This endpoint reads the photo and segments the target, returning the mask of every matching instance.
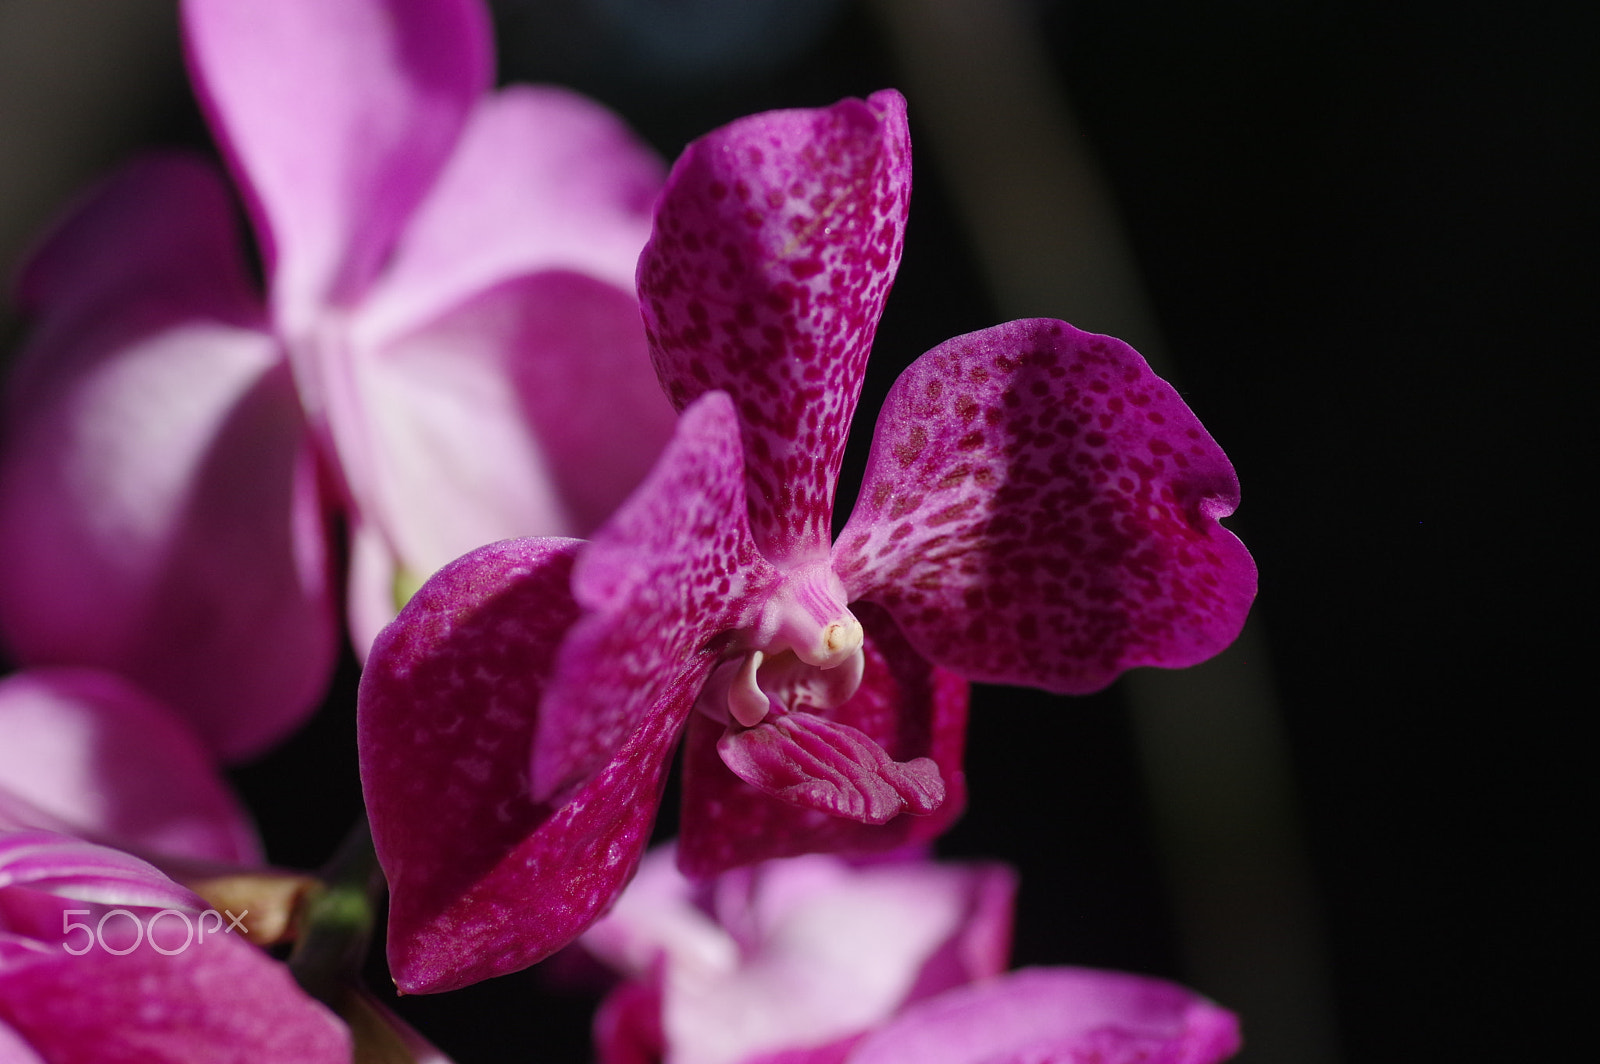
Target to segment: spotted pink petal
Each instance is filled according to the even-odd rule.
[[[438,175],[476,102],[492,78],[492,53],[487,11],[479,0],[277,0],[270,3],[240,3],[235,0],[185,0],[181,11],[195,89],[249,202],[268,265],[275,320],[286,335],[301,339],[323,306],[349,302],[364,290],[392,250],[401,228]]]
[[[741,119],[692,143],[673,167],[656,214],[655,230],[639,262],[638,287],[656,366],[669,397],[680,410],[706,390],[722,389],[733,395],[744,435],[752,528],[764,555],[778,564],[820,559],[829,548],[834,487],[873,335],[900,259],[910,188],[910,151],[903,97],[887,89],[865,101],[850,99],[825,109],[772,112]]]
[[[578,613],[568,588],[577,541],[526,539],[490,545],[453,563],[427,583],[374,645],[360,687],[358,728],[363,786],[377,854],[390,885],[388,948],[392,975],[404,993],[440,992],[524,968],[564,946],[604,910],[632,874],[649,835],[682,712],[651,715],[604,766],[558,808],[531,800],[526,770],[539,704],[560,637]]]
[[[119,672],[187,717],[213,749],[228,757],[249,757],[291,731],[318,702],[332,667],[336,642],[324,532],[309,443],[294,390],[244,269],[233,205],[220,176],[209,165],[185,155],[162,155],[134,162],[96,189],[44,245],[23,276],[20,295],[34,326],[7,399],[8,436],[0,460],[0,627],[16,660],[31,665],[86,665]]]
[[[335,421],[336,436],[354,430],[371,436],[350,446],[368,455],[366,473],[354,483],[360,495],[352,575],[352,640],[363,649],[394,615],[396,583],[408,591],[451,559],[489,542],[517,536],[589,534],[646,475],[672,431],[675,418],[651,373],[635,297],[614,286],[581,274],[558,270],[514,278],[475,296],[426,328],[355,360],[362,377],[360,416]]]
[[[697,713],[691,716],[685,740],[683,806],[678,854],[685,873],[701,878],[762,860],[813,852],[874,853],[931,840],[948,829],[964,809],[966,792],[962,764],[968,697],[967,682],[917,656],[885,612],[865,602],[851,607],[867,631],[865,668],[861,688],[850,700],[828,713],[831,718],[863,733],[897,761],[930,758],[938,766],[945,790],[944,803],[929,816],[902,814],[880,826],[781,801],[749,785],[728,769],[716,749],[725,727]]]
[[[650,209],[663,181],[664,165],[615,115],[591,100],[559,87],[518,85],[479,99],[440,178],[403,231],[394,255],[362,305],[354,327],[359,344],[376,347],[424,326],[479,293],[519,277],[549,271],[575,271],[618,289],[633,300],[631,320],[642,338],[634,292],[634,270],[650,229]]]
[[[931,660],[978,681],[1023,683],[1070,694],[1098,690],[1127,668],[1140,665],[1188,666],[1215,654],[1237,636],[1256,590],[1256,569],[1245,547],[1217,522],[1238,504],[1238,479],[1224,454],[1169,385],[1155,376],[1135,351],[1113,338],[1083,333],[1061,322],[1040,319],[1014,322],[948,341],[917,360],[896,382],[880,416],[857,508],[839,539],[833,564],[851,594],[885,605],[915,647]]]
[[[0,680],[0,731],[7,739],[0,747],[0,826],[72,827],[73,833],[109,842],[141,853],[252,865],[264,859],[247,813],[223,783],[202,743],[170,711],[112,673],[62,668],[25,671]],[[6,795],[15,796],[49,815],[45,822],[24,823],[6,813]]]
[[[722,651],[717,636],[748,625],[781,575],[758,554],[745,515],[739,424],[727,394],[710,392],[683,411],[671,442],[645,483],[597,534],[574,569],[573,594],[586,613],[568,635],[560,651],[555,677],[541,709],[532,762],[532,792],[542,801],[586,777],[613,756],[633,732],[663,710],[680,721]]]
[[[1023,1064],[1038,1061],[1187,1064],[1211,1064],[1231,1056],[1239,1047],[1237,1021],[1232,1014],[1184,988],[1152,978],[1077,968],[1026,969],[950,992],[917,1004],[864,1039],[848,1057],[849,1064]]]

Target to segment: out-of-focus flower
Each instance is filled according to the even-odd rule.
[[[327,539],[331,509],[350,532],[348,616],[358,654],[421,579],[464,550],[511,535],[588,533],[646,472],[673,420],[650,375],[631,277],[661,173],[659,162],[601,107],[561,89],[518,87],[490,93],[492,41],[482,0],[186,0],[181,10],[194,84],[253,222],[266,293],[254,281],[229,184],[209,161],[181,153],[154,155],[122,169],[81,203],[29,262],[17,291],[33,327],[10,387],[0,468],[0,632],[21,663],[94,666],[117,672],[186,715],[213,748],[230,759],[256,753],[292,729],[319,699],[340,642]]]
[[[217,773],[207,749],[176,715],[114,674],[82,668],[44,668],[21,672],[0,680],[0,826],[0,830],[32,828],[62,832],[159,860],[232,866],[260,866],[262,851],[249,817]]]
[[[1001,866],[968,866],[907,860],[859,866],[821,855],[766,862],[697,886],[676,872],[668,849],[650,854],[612,912],[587,931],[579,943],[627,978],[604,1002],[595,1022],[600,1064],[880,1064],[988,1064],[1043,1061],[1154,1061],[1195,1064],[1223,1059],[1238,1047],[1232,1014],[1179,987],[1149,978],[1071,968],[1026,970],[1002,976],[1009,951],[1013,877]]]
[[[21,1064],[276,1064],[289,1060],[321,1064],[348,1064],[352,1054],[349,1033],[333,1014],[299,990],[286,968],[230,929],[230,920],[147,864],[120,852],[47,832],[0,830],[0,1059]]]
[[[680,860],[693,875],[807,850],[873,850],[931,837],[954,815],[965,707],[963,677],[1077,693],[1099,689],[1132,665],[1188,666],[1217,652],[1236,636],[1255,591],[1254,563],[1218,520],[1237,504],[1237,480],[1226,458],[1174,392],[1125,344],[1053,321],[1021,321],[951,340],[918,359],[899,379],[880,414],[859,503],[836,543],[830,543],[834,486],[873,334],[899,260],[909,189],[909,145],[902,98],[887,92],[820,110],[779,112],[744,119],[696,141],[673,168],[638,273],[656,370],[682,418],[656,469],[587,546],[555,539],[495,544],[445,568],[377,641],[361,689],[360,753],[375,841],[392,889],[390,960],[404,990],[443,989],[528,964],[578,934],[628,881],[649,833],[666,763],[689,718]]]

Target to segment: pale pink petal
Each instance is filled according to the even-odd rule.
[[[0,1064],[50,1064],[33,1049],[27,1045],[20,1033],[0,1018]]]
[[[265,332],[239,255],[235,215],[216,171],[187,156],[162,156],[129,166],[98,189],[46,244],[23,278],[23,296],[34,326],[8,398],[9,431],[0,461],[0,626],[16,659],[26,664],[88,665],[120,672],[188,718],[212,748],[229,757],[250,756],[285,735],[317,704],[337,646],[321,512],[305,425],[277,346]]]
[[[715,637],[750,625],[766,595],[782,578],[756,551],[745,515],[739,426],[728,396],[711,392],[683,412],[671,443],[644,484],[597,534],[575,567],[573,592],[585,614],[564,641],[553,681],[542,708],[531,761],[534,798],[544,800],[584,778],[611,758],[631,733],[669,704],[676,719],[695,700],[721,649]]]
[[[968,694],[966,682],[917,656],[884,612],[868,603],[856,603],[852,608],[867,631],[866,660],[861,689],[828,716],[864,733],[896,760],[930,757],[939,767],[946,794],[943,804],[930,816],[901,815],[882,825],[868,824],[785,802],[755,789],[729,771],[716,750],[725,727],[700,714],[691,715],[685,743],[679,860],[686,873],[701,878],[756,861],[813,852],[872,853],[930,840],[947,830],[964,808],[966,792],[962,765]]]
[[[174,882],[149,863],[118,850],[47,831],[0,831],[0,891],[18,888],[96,904],[178,909],[197,913],[204,904],[196,895]],[[64,930],[59,924],[42,929],[54,941],[58,941]],[[35,928],[16,928],[26,933],[35,933]]]
[[[655,230],[639,264],[639,290],[657,369],[669,397],[680,410],[707,389],[722,389],[733,395],[745,437],[751,523],[765,556],[781,564],[825,556],[830,539],[834,487],[873,335],[899,262],[910,189],[910,152],[903,97],[887,89],[865,101],[850,99],[825,109],[772,112],[741,119],[694,142],[676,162],[657,210]]]
[[[238,864],[260,864],[263,854],[247,813],[222,781],[200,741],[167,709],[114,674],[84,669],[55,668],[26,671],[0,680],[0,731],[7,739],[0,747],[0,790],[24,799],[82,835],[154,856],[184,857]],[[0,809],[0,822],[10,819]]]
[[[517,536],[589,534],[641,481],[670,435],[675,418],[650,369],[635,298],[616,287],[573,272],[552,271],[515,278],[479,294],[429,326],[382,349],[356,355],[362,378],[359,407],[345,412],[332,425],[358,506],[351,617],[354,643],[363,650],[396,610],[395,589],[411,590],[448,561],[486,543]]]
[[[880,416],[857,508],[839,539],[833,564],[851,594],[886,606],[919,652],[975,681],[1025,683],[1068,694],[1095,691],[1136,665],[1188,666],[1214,655],[1237,636],[1256,591],[1255,565],[1240,541],[1217,523],[1238,505],[1238,481],[1225,455],[1169,385],[1155,376],[1136,352],[1114,338],[1083,333],[1064,323],[1041,319],[1011,323],[950,340],[917,360],[895,384]]]
[[[605,909],[631,876],[649,835],[683,711],[655,713],[623,745],[614,758],[558,808],[532,802],[527,789],[528,755],[544,685],[559,639],[578,611],[566,590],[576,541],[519,540],[489,546],[448,566],[423,587],[374,645],[361,685],[358,723],[363,785],[376,851],[390,884],[388,944],[391,971],[402,992],[441,992],[526,967],[566,945]]]
[[[1033,1064],[1040,1061],[1173,1064],[1211,1064],[1231,1056],[1240,1045],[1234,1016],[1183,987],[1146,977],[1083,969],[1027,969],[941,995],[914,1006],[864,1039],[848,1058],[849,1064]]]
[[[650,231],[650,208],[663,180],[664,165],[616,116],[589,99],[555,86],[512,86],[479,100],[448,164],[402,234],[394,256],[362,306],[354,326],[362,346],[381,346],[390,339],[418,328],[480,292],[526,274],[568,269],[601,281],[632,297],[637,260]]]
[[[270,3],[241,3],[236,0],[185,0],[182,9],[187,48],[197,94],[250,202],[268,265],[275,319],[287,335],[300,339],[323,307],[358,298],[393,249],[397,235],[443,167],[477,98],[487,89],[493,71],[488,13],[479,0],[274,0]]]
[[[856,868],[838,859],[815,855],[763,864],[715,882],[713,912],[722,930],[722,950],[709,949],[704,935],[684,936],[677,926],[701,913],[693,893],[651,890],[643,897],[622,896],[615,911],[590,933],[598,936],[611,924],[624,924],[635,939],[658,933],[662,1023],[669,1058],[677,1064],[730,1064],[775,1051],[822,1047],[885,1022],[916,995],[944,990],[953,974],[957,981],[990,975],[999,959],[989,938],[995,925],[987,911],[996,899],[1007,909],[1013,884],[1009,871],[993,866],[956,866],[906,860]],[[955,976],[946,960],[950,949],[974,957],[977,966]],[[977,942],[961,945],[975,916],[984,928]],[[644,940],[631,946],[637,957],[645,956]]]

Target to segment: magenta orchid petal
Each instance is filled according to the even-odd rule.
[[[761,860],[813,852],[874,853],[931,840],[946,831],[965,807],[965,780],[962,765],[968,698],[967,682],[915,655],[886,613],[866,602],[853,607],[866,630],[864,675],[858,692],[825,715],[863,733],[891,757],[903,761],[929,757],[938,767],[945,791],[944,802],[929,816],[902,814],[882,825],[869,824],[783,801],[751,786],[728,769],[716,747],[726,728],[701,714],[692,714],[685,740],[683,799],[678,858],[686,875],[705,877]]]
[[[25,671],[0,680],[0,730],[8,739],[0,749],[0,794],[11,794],[50,814],[51,822],[26,826],[72,825],[74,833],[147,854],[253,865],[265,859],[247,813],[219,777],[203,744],[167,709],[114,674],[92,670],[59,668]],[[10,819],[0,807],[0,825]]]
[[[632,326],[642,334],[633,286],[638,257],[650,230],[650,207],[663,181],[664,165],[615,115],[593,101],[555,86],[512,86],[479,100],[445,169],[410,221],[387,268],[376,281],[355,325],[361,342],[374,347],[419,328],[479,293],[528,274],[565,270],[582,273],[630,296]]]
[[[995,980],[974,984],[917,1004],[864,1039],[848,1057],[849,1064],[1030,1064],[1037,1061],[1103,1061],[1109,1064],[1156,1062],[1163,1064],[1211,1064],[1231,1056],[1239,1047],[1237,1023],[1233,1015],[1186,989],[1155,979],[1120,973],[1068,968],[1022,970]]]
[[[632,736],[608,763],[558,809],[531,801],[527,787],[528,756],[540,700],[560,635],[577,613],[567,589],[577,541],[521,540],[491,545],[449,565],[427,583],[375,644],[362,680],[358,725],[364,789],[376,851],[390,883],[389,957],[396,984],[407,993],[438,992],[521,969],[565,945],[599,915],[630,876],[647,841],[679,719],[660,713]]]
[[[573,593],[585,614],[563,641],[554,678],[541,708],[532,761],[532,789],[535,800],[544,800],[585,777],[609,758],[632,732],[665,705],[692,705],[721,648],[707,645],[720,633],[750,624],[763,599],[781,577],[758,553],[747,524],[738,422],[728,395],[710,392],[683,412],[672,440],[651,475],[596,535],[574,570]]]
[[[363,417],[335,421],[335,439],[370,458],[359,485],[362,494],[352,576],[352,641],[364,647],[394,615],[396,586],[408,592],[445,563],[486,542],[523,535],[591,533],[644,477],[672,431],[674,414],[646,370],[647,356],[636,300],[615,287],[579,273],[553,271],[516,278],[480,293],[427,327],[360,359]],[[347,430],[370,432],[370,441],[347,441],[340,434]],[[605,396],[604,402],[574,401],[573,396]]]
[[[816,560],[826,555],[830,539],[833,492],[873,335],[900,258],[910,189],[910,152],[903,97],[888,89],[865,101],[850,99],[826,109],[769,112],[737,121],[693,142],[674,166],[656,211],[655,230],[639,262],[639,293],[658,373],[672,403],[681,409],[706,390],[723,389],[734,397],[744,435],[752,526],[763,553],[776,564]]]
[[[0,831],[0,891],[17,887],[99,904],[175,908],[197,913],[205,904],[191,891],[178,885],[148,862],[114,849],[47,831]]]
[[[1217,522],[1238,504],[1238,483],[1231,464],[1174,391],[1126,344],[1047,319],[1011,323],[951,340],[924,355],[898,379],[880,415],[858,505],[839,540],[833,564],[852,595],[885,605],[921,653],[973,680],[1030,684],[1063,693],[1084,693],[1104,687],[1122,671],[1136,665],[1188,666],[1212,656],[1237,637],[1256,589],[1255,566],[1240,542]]]
[[[862,731],[817,714],[802,712],[770,715],[752,729],[730,728],[716,746],[724,762],[736,776],[762,791],[790,804],[880,826],[903,812],[926,816],[941,805],[946,795],[937,765],[927,757],[898,763]]]
[[[280,0],[264,5],[227,0],[185,0],[181,11],[195,89],[247,195],[268,266],[275,320],[288,336],[301,340],[325,305],[347,303],[362,293],[392,250],[400,230],[441,171],[476,101],[492,77],[492,50],[487,12],[479,0]]]
[[[233,207],[217,172],[193,158],[175,155],[146,158],[113,176],[47,241],[23,278],[22,294],[37,323],[8,398],[9,436],[0,471],[0,629],[22,663],[91,665],[120,672],[184,715],[215,750],[230,758],[253,755],[297,725],[321,697],[334,657],[334,621],[314,465],[297,400],[275,344],[264,332],[239,251]]]
[[[188,914],[179,908],[162,918],[157,912],[119,910],[111,928],[122,929],[134,920],[155,921],[165,941],[117,942],[114,953],[95,946],[77,956],[61,947],[82,944],[84,916],[68,912],[74,901],[57,902],[47,949],[0,964],[0,1050],[7,1030],[52,1064],[270,1064],[290,1060],[312,1064],[347,1064],[352,1050],[348,1031],[331,1012],[299,990],[287,968],[239,936],[213,932],[202,940],[183,934]],[[64,938],[61,931],[69,919],[81,925]]]

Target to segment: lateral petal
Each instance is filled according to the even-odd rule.
[[[148,157],[120,171],[93,193],[44,246],[23,277],[22,294],[35,322],[6,403],[10,429],[0,461],[0,626],[17,660],[27,664],[88,665],[119,672],[184,715],[215,750],[227,757],[248,757],[285,735],[316,705],[331,670],[336,642],[321,506],[304,422],[278,347],[261,329],[261,311],[244,272],[232,203],[216,170],[189,156]]]
[[[527,787],[528,755],[544,689],[561,636],[578,613],[567,587],[577,541],[528,539],[490,545],[451,564],[429,581],[374,644],[360,687],[358,725],[363,785],[376,851],[390,884],[388,947],[392,975],[406,993],[440,992],[523,968],[565,946],[604,910],[632,874],[648,838],[683,709],[650,715],[608,762],[561,806],[533,802]]]
[[[752,529],[765,556],[779,564],[822,558],[829,547],[834,489],[870,346],[900,258],[910,189],[910,150],[903,97],[887,89],[864,101],[850,98],[826,109],[778,111],[744,118],[693,142],[674,166],[656,210],[655,229],[639,263],[639,294],[658,374],[673,404],[681,410],[706,390],[720,389],[732,394],[743,431]]]
[[[184,857],[245,865],[258,864],[265,858],[247,813],[219,776],[202,744],[170,711],[114,674],[92,670],[59,668],[25,671],[0,680],[0,730],[8,739],[0,749],[0,826],[41,826],[12,823],[4,808],[6,795],[16,796],[72,826],[75,833],[154,856]]]
[[[683,411],[671,442],[646,481],[597,533],[575,567],[572,592],[585,613],[564,641],[553,681],[541,709],[532,762],[532,790],[536,800],[546,800],[595,771],[661,706],[692,703],[722,648],[717,636],[748,625],[780,575],[757,551],[747,523],[738,422],[728,395],[711,392]]]
[[[474,102],[487,89],[492,75],[492,49],[486,7],[476,0],[286,0],[243,4],[228,0],[184,0],[182,14],[189,62],[197,95],[249,201],[271,280],[274,319],[287,336],[301,337],[322,306],[347,303],[363,291],[393,248],[398,233],[436,177],[454,146]]]
[[[1188,666],[1215,655],[1237,636],[1256,590],[1256,567],[1242,544],[1217,522],[1238,505],[1238,481],[1226,457],[1170,386],[1155,376],[1135,351],[1113,338],[1083,333],[1064,323],[1042,319],[1014,322],[951,340],[922,356],[896,381],[880,416],[857,508],[837,542],[834,566],[851,594],[885,605],[921,654],[976,681],[1028,684],[1067,694],[1101,689],[1125,669],[1139,665]]]
[[[949,828],[965,807],[966,790],[962,764],[969,692],[965,680],[930,664],[912,650],[885,611],[868,603],[856,602],[851,608],[867,631],[862,686],[848,702],[827,712],[829,717],[861,732],[897,762],[929,757],[937,767],[945,789],[944,802],[929,816],[902,813],[884,824],[872,824],[784,801],[745,782],[729,769],[716,748],[725,728],[701,714],[691,714],[685,741],[682,811],[678,858],[686,875],[704,877],[763,860],[815,852],[874,853],[932,840]]]

